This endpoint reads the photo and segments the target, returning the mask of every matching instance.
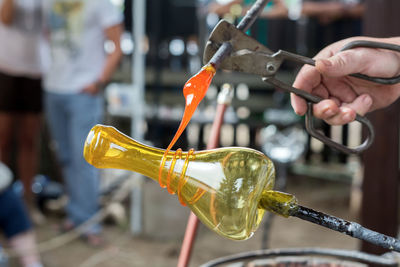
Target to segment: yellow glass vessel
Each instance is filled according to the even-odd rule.
[[[180,149],[168,152],[162,174],[160,185],[167,188],[171,194],[176,194],[183,205],[187,205],[205,225],[222,236],[236,240],[242,240],[250,238],[259,225],[266,209],[284,216],[289,216],[290,211],[296,207],[297,203],[293,196],[272,190],[274,183],[274,165],[262,152],[247,148],[220,148],[212,150],[182,152]],[[98,168],[115,168],[129,170],[140,173],[154,180],[159,182],[159,168],[164,154],[164,150],[144,145],[121,133],[111,126],[96,125],[89,133],[84,148],[84,157],[91,164]]]

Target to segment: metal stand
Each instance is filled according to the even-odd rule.
[[[145,33],[145,28],[146,0],[135,0],[132,6],[133,22],[133,36],[135,48],[132,57],[132,87],[133,92],[132,97],[133,98],[131,103],[136,103],[132,106],[131,121],[131,136],[136,140],[143,141],[145,100],[144,94],[145,84],[145,58],[143,44]],[[141,181],[132,189],[131,195],[130,212],[130,226],[131,232],[135,235],[142,234],[142,217],[143,212],[142,210],[143,204]],[[135,174],[135,179],[143,179],[140,174]]]

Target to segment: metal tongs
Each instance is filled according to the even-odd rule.
[[[295,94],[305,99],[308,103],[308,109],[306,115],[306,129],[310,135],[324,143],[342,152],[349,154],[358,154],[366,150],[373,142],[375,136],[373,127],[370,121],[363,116],[357,115],[355,120],[359,122],[365,126],[367,130],[366,138],[362,144],[356,147],[351,148],[336,142],[321,133],[314,128],[312,108],[312,104],[317,103],[323,99],[302,90],[297,89],[275,78],[275,76],[282,64],[286,60],[293,61],[301,64],[316,65],[313,59],[285,51],[281,50],[275,53],[260,43],[243,32],[243,29],[235,26],[224,20],[221,20],[211,33],[204,52],[203,61],[208,62],[212,64],[216,62],[219,67],[225,70],[237,71],[261,76],[264,81],[276,87]],[[386,49],[400,52],[400,46],[391,44],[367,41],[356,41],[348,43],[341,51],[357,47],[365,47]],[[389,78],[370,77],[362,74],[352,74],[351,76],[381,84],[394,84],[400,82],[400,76]],[[219,56],[222,50],[225,52],[223,56]],[[230,53],[226,53],[227,49]]]

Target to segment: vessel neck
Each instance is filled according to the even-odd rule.
[[[96,125],[90,132],[85,143],[84,156],[89,163],[98,168],[107,168],[124,169],[139,173],[152,179],[158,182],[158,172],[165,150],[152,147],[138,142],[116,130],[113,126]],[[175,184],[175,191],[177,181],[167,181],[167,179],[176,179],[180,176],[172,175],[169,170],[183,171],[187,161],[194,158],[193,151],[183,152],[180,149],[176,151],[171,151],[165,155],[166,159],[162,172],[164,184]],[[169,191],[174,191],[170,185]]]
[[[290,194],[277,191],[269,190],[265,190],[262,194],[258,205],[261,208],[282,216],[287,217],[292,216],[297,210],[299,206],[296,197]]]

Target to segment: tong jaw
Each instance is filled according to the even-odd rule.
[[[221,20],[214,29],[210,35],[205,48],[203,59],[204,64],[208,63],[221,45],[225,42],[229,42],[232,46],[232,53],[221,62],[220,69],[229,70],[259,75],[263,77],[274,75],[282,62],[279,58],[275,58],[272,51],[225,20]]]

